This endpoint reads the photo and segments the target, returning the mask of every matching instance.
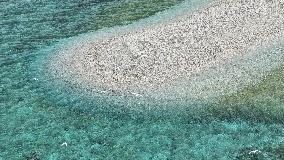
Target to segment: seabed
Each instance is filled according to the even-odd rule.
[[[0,59],[0,159],[182,159],[284,159],[284,120],[283,93],[284,79],[282,55],[283,49],[282,32],[275,33],[280,37],[265,47],[252,49],[250,53],[231,60],[223,65],[223,63],[206,68],[197,74],[189,81],[185,79],[177,82],[171,87],[146,94],[138,92],[124,92],[120,90],[108,89],[104,86],[100,90],[92,84],[80,83],[73,81],[76,77],[72,75],[66,78],[54,64],[60,64],[65,51],[85,41],[90,42],[116,35],[121,35],[137,30],[142,30],[150,26],[167,23],[186,14],[194,13],[218,2],[193,0],[167,1],[158,0],[152,1],[125,1],[94,2],[84,1],[57,2],[43,1],[0,2],[0,6],[4,6],[0,12],[0,22],[2,31],[0,49],[1,54]],[[260,2],[271,3],[274,8],[280,8],[284,6],[281,1],[256,1],[250,0],[245,3],[256,7]],[[283,27],[278,25],[275,30],[284,31]],[[236,0],[243,6],[244,1]],[[283,16],[283,12],[278,13]]]

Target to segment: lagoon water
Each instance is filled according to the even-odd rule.
[[[55,0],[51,1],[21,0],[15,1],[5,0],[0,2],[0,79],[0,159],[133,159],[273,159],[284,159],[283,94],[283,70],[281,66],[270,74],[260,83],[238,94],[225,97],[222,103],[210,104],[197,104],[189,102],[184,109],[178,109],[132,110],[119,103],[114,103],[106,98],[100,97],[91,98],[83,95],[68,86],[61,86],[53,79],[48,79],[48,75],[41,68],[45,55],[51,54],[57,45],[73,37],[96,31],[102,28],[130,24],[130,23],[145,24],[142,19],[149,17],[149,21],[164,20],[172,14],[178,14],[181,10],[191,9],[210,2],[205,1],[159,0],[148,1],[144,0],[107,0],[63,1]],[[156,14],[161,15],[156,18],[150,18]]]

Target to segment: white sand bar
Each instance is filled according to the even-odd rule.
[[[167,95],[169,92],[178,93],[173,96],[184,96],[192,94],[206,96],[200,92],[207,92],[202,89],[193,91],[193,88],[198,88],[197,84],[205,85],[199,82],[194,84],[190,82],[210,67],[216,67],[228,64],[234,59],[243,57],[260,49],[269,47],[280,41],[284,34],[284,1],[278,0],[216,0],[208,6],[193,12],[175,18],[167,22],[163,22],[120,34],[96,39],[85,43],[78,43],[74,46],[60,50],[58,54],[52,57],[50,66],[57,77],[61,78],[73,84],[79,85],[83,87],[96,88],[106,91],[114,91],[128,93],[133,93],[133,96],[148,96]],[[243,69],[239,67],[239,72],[233,72],[237,75],[230,76],[232,80],[237,77]],[[214,76],[210,76],[215,79],[222,76]],[[221,75],[226,73],[215,73]],[[173,92],[174,88],[179,89]],[[223,80],[217,80],[219,83]],[[180,81],[182,85],[178,86]]]

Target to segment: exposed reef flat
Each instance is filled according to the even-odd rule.
[[[284,3],[278,0],[216,0],[209,5],[193,12],[178,16],[173,19],[122,33],[113,34],[92,39],[87,38],[62,47],[58,52],[50,57],[48,65],[49,70],[52,75],[74,85],[103,92],[125,93],[138,97],[148,97],[160,99],[176,99],[190,97],[200,98],[215,95],[236,89],[243,85],[257,81],[265,70],[275,67],[283,50],[281,47],[275,51],[284,34]]]

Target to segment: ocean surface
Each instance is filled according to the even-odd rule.
[[[193,9],[196,4],[190,1],[176,0],[68,0],[64,1],[54,0],[0,0],[0,142],[0,160],[27,160],[49,159],[53,160],[86,159],[154,159],[197,160],[206,159],[213,160],[222,159],[257,160],[261,159],[284,160],[284,99],[284,78],[283,65],[273,71],[260,83],[235,94],[222,97],[220,103],[210,105],[206,104],[195,105],[190,102],[182,112],[174,109],[143,111],[129,110],[119,104],[113,104],[103,98],[95,99],[81,96],[63,87],[52,87],[53,83],[41,69],[43,58],[59,44],[73,37],[92,32],[108,27],[127,25],[148,17],[149,21],[154,20],[162,20],[170,15],[178,14],[179,10]]]

